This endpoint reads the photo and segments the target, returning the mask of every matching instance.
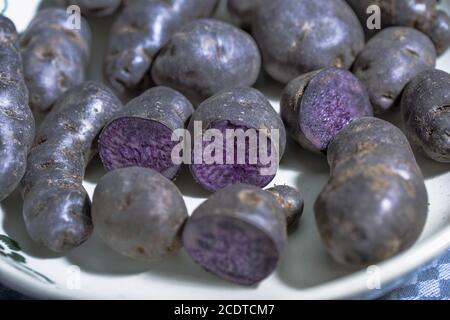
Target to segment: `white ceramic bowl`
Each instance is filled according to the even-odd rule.
[[[0,282],[31,297],[42,298],[121,299],[316,299],[369,298],[378,297],[403,283],[410,274],[450,247],[450,165],[438,164],[417,154],[418,160],[424,172],[430,197],[429,218],[422,236],[415,246],[406,252],[379,265],[366,270],[349,270],[338,265],[325,253],[315,226],[312,207],[315,199],[328,178],[328,167],[325,158],[308,153],[295,144],[290,143],[279,172],[273,183],[297,186],[304,194],[306,201],[304,216],[299,229],[291,237],[284,256],[276,272],[256,288],[244,288],[224,282],[204,272],[189,259],[184,252],[157,264],[149,265],[128,259],[117,254],[106,246],[94,235],[86,244],[64,256],[54,254],[33,243],[26,234],[21,212],[21,198],[17,192],[1,204],[0,215],[0,235],[6,235],[20,244],[20,249],[13,243],[2,243],[1,253],[14,255],[6,257],[0,256]],[[96,37],[93,60],[90,69],[90,78],[99,80],[105,39],[111,19],[91,22]],[[20,1],[10,1],[6,14],[23,30],[36,10],[39,1]],[[207,194],[194,183],[185,170],[176,182],[184,195],[190,212],[206,198]],[[85,186],[91,195],[97,181],[104,173],[97,158],[89,167],[86,176]],[[266,79],[262,79],[257,86],[269,97],[276,108],[282,87]],[[450,71],[450,52],[438,60],[438,68]],[[398,115],[390,115],[391,121],[398,122]],[[8,242],[7,238],[0,236],[0,242]],[[449,10],[450,6],[447,0],[444,4]]]

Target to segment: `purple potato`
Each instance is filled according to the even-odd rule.
[[[21,36],[20,40],[21,54],[23,59],[25,80],[30,94],[30,106],[41,111],[48,111],[62,94],[68,90],[82,83],[85,79],[85,70],[89,62],[90,52],[91,32],[87,22],[81,17],[81,26],[79,30],[74,27],[65,10],[58,8],[49,8],[38,12],[25,31]]]
[[[234,87],[252,86],[256,81],[259,75],[261,66],[261,59],[258,47],[250,35],[232,25],[213,19],[199,19],[188,24],[175,33],[167,45],[157,57],[152,69],[152,77],[155,83],[169,86],[178,90],[186,96],[196,105],[222,90]]]
[[[102,17],[111,15],[117,11],[121,4],[123,0],[59,0],[59,2],[67,6],[72,5],[76,5],[80,7],[81,13],[90,16]]]
[[[407,134],[411,141],[422,149],[428,156],[436,161],[450,163],[450,75],[444,71],[438,70],[429,70],[420,74],[411,81],[406,88],[402,97],[401,105],[403,122],[405,126]]]
[[[267,189],[266,191],[270,192],[276,199],[281,206],[284,211],[286,219],[287,227],[287,231],[293,231],[298,225],[300,219],[303,213],[304,207],[304,200],[302,194],[297,190],[289,186],[283,185],[275,185],[277,186]]]
[[[275,196],[271,193],[254,186],[242,184],[238,184],[228,187],[214,194],[196,209],[187,221],[182,234],[183,246],[193,260],[207,271],[233,283],[248,286],[255,285],[267,277],[274,271],[283,252],[287,239],[286,214]],[[301,201],[295,198],[295,204]],[[279,199],[284,203],[285,199]]]
[[[317,199],[314,207],[317,226],[324,245],[337,262],[350,266],[367,266],[379,263],[397,254],[413,245],[420,235],[426,222],[428,206],[428,197],[423,176],[406,137],[398,128],[383,120],[375,118],[362,118],[354,121],[341,131],[330,144],[328,151],[328,161],[331,167],[331,177],[328,183]]]
[[[391,27],[385,29],[372,38],[358,57],[353,67],[353,72],[362,82],[368,89],[371,102],[374,108],[375,114],[381,114],[398,105],[399,99],[404,88],[415,76],[423,71],[434,68],[436,61],[436,52],[433,44],[429,38],[424,34],[412,28],[406,27]]]
[[[204,188],[210,191],[216,191],[237,183],[244,183],[264,187],[272,181],[276,174],[262,174],[262,169],[270,167],[270,164],[263,163],[259,156],[260,152],[277,161],[276,166],[283,155],[286,143],[286,132],[282,121],[265,96],[256,89],[248,88],[235,88],[229,90],[225,90],[206,100],[201,104],[191,118],[188,128],[192,138],[193,149],[192,156],[193,162],[190,166],[191,173],[196,181]],[[202,156],[206,153],[197,154],[196,141],[204,137],[203,132],[195,132],[195,123],[201,123],[203,131],[213,129],[223,134],[225,140],[219,142],[223,149],[222,164],[217,161],[209,162]],[[255,133],[254,143],[250,145],[251,138],[246,139],[244,144],[242,137],[239,144],[237,139],[226,138],[226,130],[239,130],[243,133]],[[238,163],[238,154],[243,154],[242,149],[238,152],[238,146],[245,147],[245,155]],[[202,150],[206,149],[211,143],[203,139]],[[262,151],[262,143],[267,143],[267,152]],[[275,132],[278,132],[278,141],[272,140],[272,136],[276,139]],[[235,146],[233,150],[227,150],[227,145]],[[261,131],[262,135],[258,134],[260,130],[266,130],[267,136]],[[226,158],[233,160],[231,164]],[[196,161],[200,156],[202,161]],[[251,154],[256,155],[254,160]],[[203,136],[195,136],[202,133]]]
[[[35,131],[35,125],[34,118],[28,104],[28,91],[24,80],[21,56],[19,52],[18,35],[13,22],[4,16],[0,14],[0,95],[1,99],[0,112],[0,201],[2,201],[12,193],[18,186],[26,170],[26,164],[27,154],[33,142]]]
[[[56,102],[53,110],[49,113],[40,126],[37,133],[35,143],[29,154],[27,171],[22,182],[24,199],[23,212],[26,227],[31,238],[35,241],[56,252],[63,252],[74,248],[82,244],[92,234],[92,224],[90,212],[90,199],[82,184],[87,164],[96,153],[95,141],[101,130],[121,108],[121,103],[106,87],[99,83],[91,82],[85,82],[79,86],[69,90]]]
[[[346,0],[354,10],[361,22],[368,38],[372,37],[381,30],[388,27],[399,26],[415,28],[429,36],[434,43],[438,54],[444,53],[450,45],[450,19],[447,13],[437,9],[437,0]],[[381,29],[369,29],[366,27],[368,19],[372,15],[367,13],[367,8],[372,5],[378,5],[381,11]]]
[[[172,89],[165,87],[157,87],[150,89],[140,96],[131,101],[127,105],[102,131],[99,141],[99,153],[106,171],[135,166],[149,168],[157,171],[169,179],[174,179],[182,166],[173,163],[171,157],[172,151],[178,142],[172,140],[172,135],[176,129],[184,129],[185,123],[194,111],[193,106],[184,96]]]
[[[121,254],[132,258],[150,261],[156,261],[177,252],[181,246],[181,230],[188,216],[188,212],[181,193],[173,183],[154,170],[136,167],[129,167],[110,172],[100,180],[95,190],[92,205],[92,218],[95,229],[99,236],[112,248]]]
[[[281,101],[281,114],[285,124],[292,137],[304,147],[315,152],[325,153],[331,140],[346,126],[353,120],[366,116],[373,116],[373,111],[367,91],[360,81],[351,73],[345,70],[332,67],[303,75],[291,81],[284,91]]]
[[[266,1],[255,9],[252,25],[252,32],[262,52],[263,58],[263,66],[267,73],[276,80],[283,83],[287,83],[293,79],[305,73],[333,66],[347,69],[351,67],[357,55],[364,48],[364,32],[355,14],[344,0],[336,0],[332,1],[326,0],[275,0]]]
[[[104,75],[106,80],[117,93],[124,97],[133,95],[143,87],[148,87],[148,74],[155,58],[161,49],[169,40],[173,33],[186,23],[197,18],[206,17],[212,14],[217,4],[217,0],[156,0],[152,1],[144,0],[127,1],[112,27],[109,43],[104,65]]]

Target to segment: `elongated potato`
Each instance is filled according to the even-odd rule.
[[[59,97],[66,91],[82,83],[85,79],[85,70],[89,61],[90,53],[91,32],[88,23],[81,17],[80,29],[75,29],[65,10],[60,8],[49,8],[38,12],[25,31],[21,36],[20,41],[21,52],[24,66],[24,71],[26,83],[29,90],[31,108],[43,111],[48,111]]]
[[[34,119],[28,104],[28,91],[25,84],[23,76],[22,60],[19,52],[17,31],[13,23],[7,18],[0,14],[0,202],[8,196],[16,189],[25,173],[26,165],[27,153],[33,142],[35,131],[35,124]]]
[[[111,120],[113,116],[121,107],[120,101],[103,85],[95,82],[86,82],[68,91],[56,102],[55,106],[42,123],[37,133],[35,143],[29,154],[27,171],[23,180],[23,192],[24,200],[23,213],[26,226],[29,234],[33,240],[56,252],[66,251],[82,244],[90,235],[92,231],[92,225],[90,211],[90,200],[86,191],[82,185],[86,166],[96,152],[95,140],[103,127]]]
[[[427,192],[422,174],[406,137],[400,130],[388,122],[374,118],[362,118],[354,121],[339,133],[331,143],[328,150],[328,158],[331,168],[331,178],[315,203],[315,213],[317,225],[324,244],[333,257],[342,264],[356,266],[366,266],[378,263],[395,255],[411,246],[421,234],[427,217],[428,201]]]
[[[161,0],[132,0],[125,3],[123,9],[112,26],[107,53],[104,64],[104,76],[109,85],[120,95],[126,97],[148,86],[145,82],[149,80],[148,73],[155,57],[163,46],[167,43],[174,32],[189,21],[199,18],[209,16],[215,9],[218,0],[173,0],[169,1]]]

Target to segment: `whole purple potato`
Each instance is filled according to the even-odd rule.
[[[20,41],[21,52],[24,66],[24,73],[26,82],[30,95],[30,107],[45,111],[49,110],[57,99],[66,91],[82,83],[85,78],[85,70],[89,61],[91,35],[89,25],[82,17],[80,30],[73,27],[71,20],[65,10],[58,8],[49,8],[38,12],[25,31],[21,36]]]
[[[95,229],[99,236],[112,248],[123,255],[133,258],[151,261],[155,261],[177,252],[181,245],[181,230],[188,216],[188,212],[181,193],[173,183],[154,170],[136,167],[129,167],[110,172],[100,180],[95,190],[92,205],[92,218]]]
[[[264,187],[272,181],[276,173],[279,161],[283,155],[286,143],[286,132],[282,121],[265,96],[256,89],[248,88],[234,88],[229,90],[225,90],[204,101],[193,114],[188,127],[192,141],[193,148],[192,157],[193,161],[189,168],[195,180],[204,188],[210,191],[216,191],[237,183],[244,183]],[[220,158],[218,152],[211,160],[205,158],[206,150],[212,144],[205,137],[206,130],[216,131],[224,136],[223,141],[215,141],[214,146],[223,147]],[[271,159],[270,163],[264,163],[261,154]],[[236,138],[231,136],[227,137],[227,131],[235,134]],[[199,124],[202,128],[201,132],[195,129]],[[201,149],[197,148],[197,144],[201,145]],[[248,133],[248,139],[243,136]],[[239,140],[239,133],[243,134]],[[270,169],[264,173],[263,169]],[[264,149],[263,144],[267,144]]]
[[[385,29],[373,37],[367,44],[356,60],[353,68],[353,72],[369,90],[370,99],[376,114],[380,114],[396,106],[404,88],[415,76],[423,71],[434,68],[436,61],[436,51],[430,39],[421,32],[409,27],[391,27]]]
[[[169,179],[174,179],[182,166],[173,163],[171,157],[172,151],[178,143],[172,140],[172,136],[175,130],[184,128],[186,122],[194,111],[192,104],[182,95],[175,90],[165,87],[154,87],[131,101],[127,105],[102,131],[99,141],[99,151],[104,167],[108,171],[120,168],[136,166],[154,169]]]
[[[23,212],[25,223],[29,234],[33,240],[56,252],[63,252],[81,245],[90,235],[92,231],[89,196],[82,185],[86,166],[96,152],[95,140],[103,127],[121,107],[120,101],[103,85],[95,82],[85,82],[79,86],[69,90],[57,101],[53,109],[44,120],[37,133],[35,143],[29,154],[27,171],[23,180],[23,195],[24,199]]]
[[[80,7],[82,14],[85,14],[89,16],[95,16],[100,17],[112,15],[114,13],[115,13],[120,6],[123,0],[59,0],[59,2],[67,6],[72,5],[76,5]]]
[[[247,286],[255,285],[267,277],[274,271],[283,252],[287,239],[286,214],[277,199],[271,193],[254,186],[242,184],[238,184],[226,188],[214,194],[196,209],[187,221],[182,234],[183,246],[192,259],[207,271],[231,282]]]
[[[281,114],[285,124],[292,137],[304,147],[315,152],[321,152],[325,153],[330,142],[336,135],[342,129],[355,119],[366,116],[373,116],[373,111],[367,91],[358,79],[351,72],[338,68],[332,67],[303,75],[291,81],[284,91],[281,101]]]
[[[351,67],[357,55],[364,46],[364,32],[355,14],[344,0],[275,0],[266,1],[255,9],[252,24],[252,32],[262,52],[263,58],[263,66],[270,76],[279,82],[286,83],[303,74],[312,71],[334,66],[347,69]]]
[[[259,75],[261,67],[261,58],[258,47],[252,38],[245,32],[229,24],[213,19],[198,19],[186,25],[174,34],[168,44],[157,57],[152,69],[152,77],[155,83],[172,87],[178,90],[185,95],[196,105],[222,90],[242,86],[252,86],[256,81]]]
[[[28,104],[28,91],[23,76],[22,60],[19,51],[17,31],[12,21],[0,14],[0,95],[1,99],[0,112],[0,201],[2,201],[12,193],[18,186],[26,170],[26,164],[27,154],[33,142],[35,131],[35,124],[33,116]]]
[[[108,48],[104,64],[104,74],[107,81],[116,92],[122,96],[131,95],[146,85],[144,81],[148,81],[148,74],[154,59],[161,49],[169,40],[173,33],[186,23],[195,19],[211,15],[217,4],[217,0],[155,0],[151,1],[145,0],[132,0],[124,3],[124,7],[114,23],[111,31]]]
[[[446,12],[437,9],[437,0],[346,0],[354,10],[361,22],[368,37],[372,37],[382,29],[393,26],[401,26],[415,28],[424,33],[432,39],[435,45],[438,54],[444,53],[450,45],[450,18]],[[381,23],[381,29],[370,29],[366,27],[371,14],[366,12],[371,5],[378,5],[381,11],[380,21]]]
[[[403,120],[408,136],[413,143],[421,147],[428,156],[436,161],[450,163],[450,75],[444,71],[436,70],[429,70],[420,74],[411,81],[406,88],[403,94],[401,103]]]
[[[331,168],[331,177],[328,183],[317,199],[314,210],[318,229],[325,246],[335,260],[345,265],[358,266],[366,266],[379,263],[410,247],[419,237],[427,219],[428,197],[423,177],[407,139],[400,130],[388,122],[375,118],[362,118],[354,121],[341,131],[331,143],[328,150],[328,158]]]

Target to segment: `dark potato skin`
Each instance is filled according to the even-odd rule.
[[[67,6],[72,5],[76,5],[80,7],[82,13],[89,16],[93,16],[102,17],[111,15],[117,11],[121,4],[123,0],[59,0],[59,2]]]
[[[181,166],[173,163],[171,159],[172,150],[178,142],[170,140],[175,129],[185,129],[185,124],[194,111],[192,104],[181,93],[166,87],[155,87],[148,90],[140,96],[130,101],[126,106],[103,130],[99,140],[99,153],[106,170],[109,171],[125,167],[137,166],[150,168],[159,172],[169,179],[174,179],[179,173]]]
[[[364,46],[364,33],[359,21],[355,14],[344,0],[275,0],[266,1],[255,9],[252,24],[252,32],[261,50],[263,58],[263,66],[267,73],[276,80],[283,83],[287,83],[293,79],[305,73],[333,66],[349,69],[353,63],[358,53]]]
[[[368,88],[371,101],[375,114],[381,114],[398,105],[401,94],[404,88],[415,76],[423,71],[434,68],[436,61],[436,52],[433,44],[429,38],[424,34],[412,28],[406,27],[391,27],[385,29],[373,37],[359,55],[353,67],[353,72],[363,83]]]
[[[95,190],[92,205],[92,217],[95,229],[99,236],[112,248],[123,255],[133,258],[150,261],[156,261],[175,253],[181,246],[181,230],[188,216],[188,212],[181,193],[173,183],[154,170],[144,168],[130,167],[110,172],[100,180]]]
[[[271,188],[265,190],[269,192],[275,197],[277,201],[281,206],[284,211],[286,219],[287,227],[288,231],[290,232],[295,230],[303,213],[304,207],[304,200],[302,194],[297,190],[289,186],[285,185],[277,185]]]
[[[440,162],[450,163],[450,75],[444,71],[438,70],[429,70],[420,74],[409,83],[404,92],[401,104],[403,121],[410,141],[422,148],[429,157]]]
[[[305,148],[317,153],[325,153],[329,143],[339,131],[355,119],[366,116],[372,116],[373,112],[368,93],[363,84],[350,72],[339,68],[332,67],[308,73],[293,80],[289,83],[283,92],[280,105],[282,118],[291,136]]]
[[[125,3],[123,9],[118,16],[112,27],[104,67],[104,76],[109,85],[121,96],[127,96],[132,95],[143,87],[149,86],[145,82],[149,80],[148,73],[155,58],[161,49],[169,40],[173,33],[186,23],[197,18],[206,17],[212,14],[217,4],[217,0],[174,0],[170,1],[160,0],[149,1],[145,0],[132,0]]]
[[[185,225],[182,236],[184,248],[194,261],[208,271],[224,279],[241,285],[250,286],[255,285],[271,274],[277,265],[287,240],[286,221],[282,208],[271,194],[254,186],[242,184],[236,184],[220,191],[213,195],[196,209]]]
[[[368,37],[371,37],[381,30],[375,29],[371,30],[366,27],[369,16],[366,12],[368,7],[375,4],[379,6],[381,10],[381,29],[393,26],[401,26],[415,28],[424,33],[432,39],[439,55],[445,52],[450,45],[450,18],[446,12],[437,9],[437,0],[346,0],[353,9],[359,18]]]
[[[225,90],[204,101],[192,116],[188,128],[192,138],[193,147],[192,158],[196,157],[194,144],[195,138],[194,124],[199,120],[202,124],[203,130],[210,129],[241,129],[245,132],[248,129],[260,130],[258,129],[278,130],[279,134],[278,148],[277,152],[280,160],[284,152],[286,143],[286,132],[282,121],[265,96],[257,90],[252,88],[232,88],[234,89]],[[217,191],[231,184],[238,183],[245,183],[265,187],[275,176],[264,176],[257,172],[257,168],[246,161],[246,164],[237,164],[233,165],[223,164],[196,164],[194,163],[189,166],[195,180],[204,188],[210,191]],[[224,148],[224,158],[226,155],[226,148]],[[271,141],[273,146],[276,141]],[[271,149],[267,148],[273,152],[275,148]]]
[[[189,23],[175,33],[167,45],[157,57],[152,69],[152,78],[155,83],[172,87],[178,90],[185,95],[196,105],[220,91],[234,87],[252,86],[256,81],[260,73],[261,65],[261,58],[258,47],[252,37],[243,31],[229,24],[213,19],[200,19]]]
[[[389,258],[410,247],[420,236],[427,218],[428,198],[423,176],[415,160],[414,155],[406,137],[400,130],[386,121],[375,118],[362,118],[354,121],[339,133],[329,146],[328,158],[331,168],[331,178],[315,203],[315,215],[318,229],[325,246],[336,261],[348,266],[366,266],[378,263]]]
[[[96,152],[95,140],[103,127],[121,107],[120,101],[103,85],[95,82],[85,82],[79,86],[69,90],[56,102],[55,106],[42,123],[37,133],[35,143],[28,157],[28,167],[22,183],[24,200],[23,213],[26,226],[29,234],[33,240],[56,252],[63,252],[79,246],[90,236],[92,229],[89,197],[82,185],[86,166]]]
[[[40,11],[31,22],[25,32],[21,35],[20,44],[26,83],[29,90],[31,108],[43,111],[49,110],[57,99],[66,91],[82,83],[85,79],[85,69],[89,61],[91,36],[90,27],[82,17],[80,30],[74,29],[69,20],[66,11],[60,8],[49,8]]]
[[[29,149],[33,141],[35,132],[35,124],[34,119],[28,104],[28,92],[24,81],[21,57],[19,51],[17,31],[12,21],[0,14],[0,94],[1,98],[0,105],[0,202],[7,197],[17,188],[25,172],[27,155]]]

